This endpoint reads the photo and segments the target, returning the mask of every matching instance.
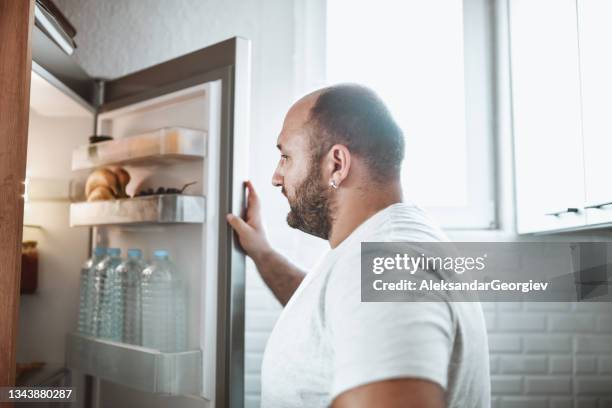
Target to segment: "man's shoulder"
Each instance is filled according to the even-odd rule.
[[[448,238],[441,229],[435,220],[421,207],[413,203],[401,203],[390,208],[389,215],[381,229],[380,233],[387,237],[380,242],[392,241],[393,242],[425,242],[448,241]]]
[[[360,265],[362,254],[362,242],[398,242],[449,242],[448,238],[444,233],[422,208],[410,203],[398,203],[387,209],[385,217],[366,233],[361,235],[358,240],[353,240],[338,253],[335,261],[330,269],[336,274],[340,270],[352,275],[360,272]]]

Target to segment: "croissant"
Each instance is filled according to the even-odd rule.
[[[129,174],[124,168],[120,167],[117,168],[113,170],[118,179],[119,187],[119,196],[122,197],[128,197],[126,191],[126,187],[129,182],[131,178]]]
[[[114,198],[114,196],[110,189],[104,186],[97,186],[97,187],[93,189],[87,197],[87,201],[91,202],[92,201],[97,201],[110,200]]]
[[[102,186],[107,188],[111,191],[113,196],[116,197],[120,195],[120,191],[118,178],[116,174],[112,171],[106,168],[102,168],[97,170],[90,174],[87,180],[85,188],[85,192],[87,197],[88,197],[96,187]]]

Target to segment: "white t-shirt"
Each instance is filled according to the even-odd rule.
[[[490,406],[490,381],[488,343],[483,313],[479,303],[413,302],[361,303],[360,247],[361,241],[382,242],[415,242],[448,241],[444,233],[431,222],[422,209],[412,204],[399,203],[390,206],[369,218],[335,249],[329,251],[312,271],[308,273],[282,312],[267,342],[262,365],[262,407],[324,407],[330,405],[335,397],[352,388],[369,383],[393,378],[418,378],[433,381],[445,390],[447,407],[478,408]]]

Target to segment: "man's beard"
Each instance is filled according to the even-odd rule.
[[[287,222],[290,227],[298,229],[304,232],[318,237],[327,240],[331,229],[330,189],[321,181],[321,167],[317,160],[313,160],[311,168],[308,175],[299,187],[295,190],[295,198],[292,200],[287,196],[291,210],[287,216]]]

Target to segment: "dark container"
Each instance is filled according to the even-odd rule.
[[[36,292],[38,279],[38,260],[37,241],[24,241],[22,244],[22,257],[21,280],[21,284],[20,293],[25,294],[31,294]]]

